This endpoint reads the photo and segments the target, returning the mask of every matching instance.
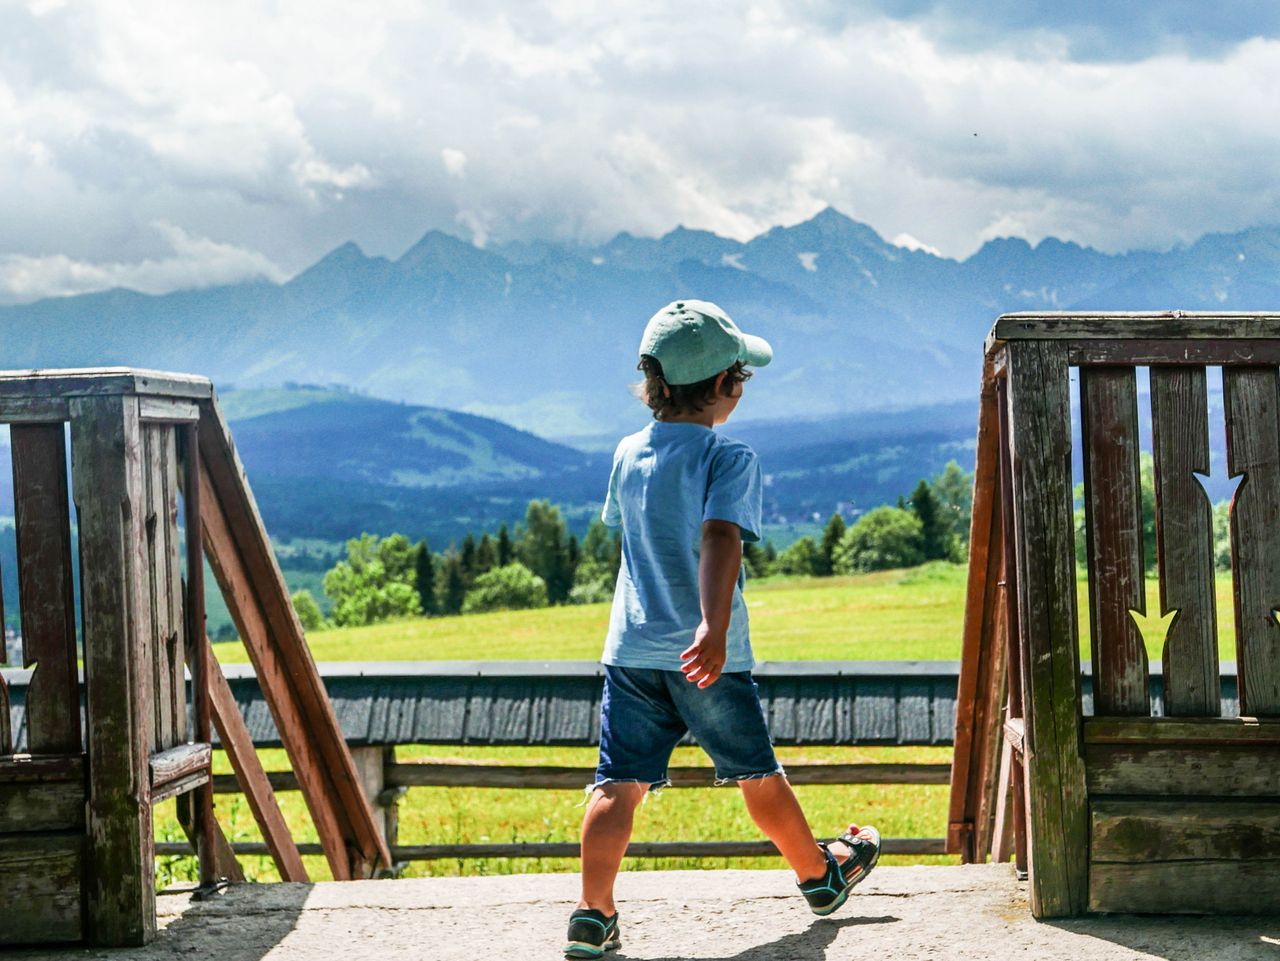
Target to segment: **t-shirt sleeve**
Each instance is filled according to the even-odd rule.
[[[615,453],[611,470],[605,502],[601,515],[601,520],[607,527],[619,527],[622,521],[621,506],[618,492],[620,457]]]
[[[712,460],[703,512],[703,520],[722,520],[735,523],[741,528],[743,541],[760,541],[762,526],[762,478],[757,455],[747,446],[739,444],[719,450]]]

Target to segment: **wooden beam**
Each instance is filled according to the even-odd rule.
[[[200,400],[209,398],[213,393],[209,379],[195,375],[122,367],[103,368],[39,369],[0,371],[0,398],[39,398],[60,399],[130,395],[160,395]]]
[[[142,473],[141,429],[135,397],[74,397],[71,402],[71,441],[80,551],[89,772],[88,829],[88,869],[85,874],[86,937],[95,944],[116,946],[144,944],[155,935],[152,815],[148,767],[153,720],[150,698],[150,603],[146,581],[145,494]]]
[[[79,831],[18,834],[0,837],[0,904],[5,905],[4,923],[0,925],[0,945],[27,945],[79,941],[83,935],[81,900],[84,836]]]
[[[1074,366],[1110,365],[1147,366],[1157,369],[1171,367],[1178,368],[1190,365],[1209,366],[1270,365],[1280,363],[1280,341],[1251,339],[1191,340],[1072,340],[1066,342],[1069,363]]]
[[[34,754],[79,754],[82,750],[68,495],[65,425],[61,423],[14,425],[10,429],[24,667],[35,667],[26,692],[27,747]]]
[[[1208,312],[1069,312],[1006,313],[997,319],[991,337],[998,341],[1041,340],[1273,340],[1280,339],[1280,313]]]
[[[243,791],[283,881],[310,881],[288,827],[236,703],[232,692],[218,662],[210,657],[209,670],[212,716],[222,744],[236,773],[229,778],[235,789]],[[215,793],[225,786],[227,776],[215,776],[213,787]]]
[[[140,416],[145,422],[174,423],[193,423],[199,420],[199,407],[197,401],[157,396],[140,396]]]
[[[302,724],[291,737],[308,740],[314,747],[322,793],[339,829],[348,866],[335,870],[335,876],[371,876],[379,865],[390,867],[390,854],[379,832],[336,717],[306,641],[228,429],[214,397],[203,403],[199,433],[202,463],[206,468],[201,481],[207,481],[210,504],[216,503],[223,520],[227,537],[223,554],[229,559],[233,553],[245,575],[239,603],[250,603],[259,611],[262,631],[245,639],[252,659],[275,662],[280,694],[275,701],[289,700]],[[286,728],[277,722],[283,736]],[[259,668],[260,683],[265,673]]]
[[[149,760],[150,776],[153,791],[169,782],[177,780],[199,771],[209,772],[212,754],[211,747],[208,743],[189,743],[170,748],[152,755]]]
[[[1234,745],[1145,744],[1089,744],[1085,750],[1086,774],[1091,797],[1127,795],[1147,796],[1218,797],[1280,797],[1280,745],[1242,743]]]
[[[1200,745],[1263,744],[1280,745],[1280,719],[1262,719],[1247,717],[1182,719],[1178,718],[1114,718],[1092,717],[1084,720],[1084,740],[1086,744],[1102,744],[1111,743],[1137,745],[1151,743]]]
[[[1084,766],[1080,753],[1080,708],[1073,509],[1071,483],[1071,427],[1066,354],[1061,345],[1047,340],[1009,343],[1009,397],[1013,452],[1013,498],[1015,509],[1019,622],[1029,666],[1028,688],[1026,800],[1029,813],[1030,899],[1035,917],[1072,916],[1084,912],[1087,901],[1087,853],[1088,821]]]

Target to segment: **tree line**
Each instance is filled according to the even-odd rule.
[[[332,605],[329,620],[335,626],[366,625],[398,617],[431,616],[609,601],[612,597],[621,558],[621,536],[595,518],[580,541],[568,528],[558,507],[543,499],[529,502],[524,520],[512,531],[504,524],[494,533],[471,534],[442,552],[434,552],[425,540],[413,543],[403,533],[382,537],[367,533],[347,542],[347,556],[324,575],[323,588]],[[750,578],[773,575],[820,576],[911,566],[934,559],[963,560],[967,548],[972,476],[952,461],[933,479],[923,479],[897,505],[874,508],[849,526],[838,511],[829,518],[820,539],[804,536],[779,553],[771,541],[744,543],[743,561]],[[306,590],[294,594],[294,604],[304,628],[314,630],[326,624],[318,601]]]

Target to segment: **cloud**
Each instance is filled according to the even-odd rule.
[[[260,253],[190,235],[172,224],[156,223],[155,230],[170,246],[172,253],[168,257],[131,263],[89,263],[58,254],[39,257],[12,254],[0,256],[0,303],[14,303],[124,287],[145,293],[162,293],[176,289],[198,288],[256,279],[282,281],[286,274]]]
[[[1108,250],[1166,246],[1207,233],[1280,220],[1280,127],[1267,121],[1280,94],[1280,16],[1226,0],[1212,17],[1190,1],[1141,5],[959,4],[951,0],[690,5],[663,0],[622,10],[573,0],[422,5],[398,0],[363,7],[327,0],[175,5],[153,0],[83,0],[0,11],[0,255],[54,281],[30,282],[30,289],[72,289],[75,270],[54,264],[112,265],[116,276],[178,257],[153,222],[174,224],[292,274],[348,239],[371,253],[396,256],[431,227],[458,232],[482,243],[535,238],[600,241],[621,230],[656,236],[681,223],[742,239],[833,205],[888,236],[923,237],[948,256],[965,257],[989,237],[1015,232],[1033,242],[1050,234]],[[209,250],[209,277],[224,267],[221,253]]]

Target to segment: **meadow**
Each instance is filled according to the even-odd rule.
[[[955,660],[959,659],[967,569],[937,562],[917,568],[845,577],[760,580],[747,587],[753,642],[759,660]],[[308,638],[316,661],[412,660],[597,659],[608,618],[607,604],[403,621],[313,633]],[[407,844],[576,840],[582,792],[533,789],[412,788],[400,803],[400,843]],[[835,833],[849,819],[876,823],[888,837],[938,837],[945,833],[947,786],[799,786],[796,791],[819,832]],[[745,840],[759,837],[733,787],[672,789],[648,801],[637,814],[636,840]],[[397,760],[594,766],[594,748],[404,746],[397,750]],[[781,748],[782,763],[947,762],[949,748],[814,748]],[[411,863],[408,876],[576,871],[573,859],[476,859]],[[236,794],[217,797],[218,818],[233,841],[261,839],[243,798]],[[633,870],[703,867],[782,867],[778,858],[637,860],[626,867]],[[1150,657],[1157,663],[1168,621],[1160,619],[1157,582],[1148,582],[1148,618],[1141,620]],[[1233,659],[1230,575],[1218,579],[1218,617],[1222,657]],[[280,801],[298,840],[316,840],[299,793],[283,793]],[[193,876],[193,858],[162,858],[158,869],[161,883]],[[180,838],[170,801],[157,812],[158,838]],[[268,858],[242,858],[248,874],[266,881],[277,877]],[[1081,657],[1088,658],[1087,584],[1080,582]],[[248,660],[239,642],[214,645],[215,653],[224,664]],[[288,767],[283,750],[260,751],[268,770]],[[679,749],[673,764],[705,764],[699,750]],[[885,863],[949,862],[949,857],[886,857]],[[306,858],[315,879],[329,876],[322,858]],[[217,754],[218,771],[230,771],[225,755]]]

